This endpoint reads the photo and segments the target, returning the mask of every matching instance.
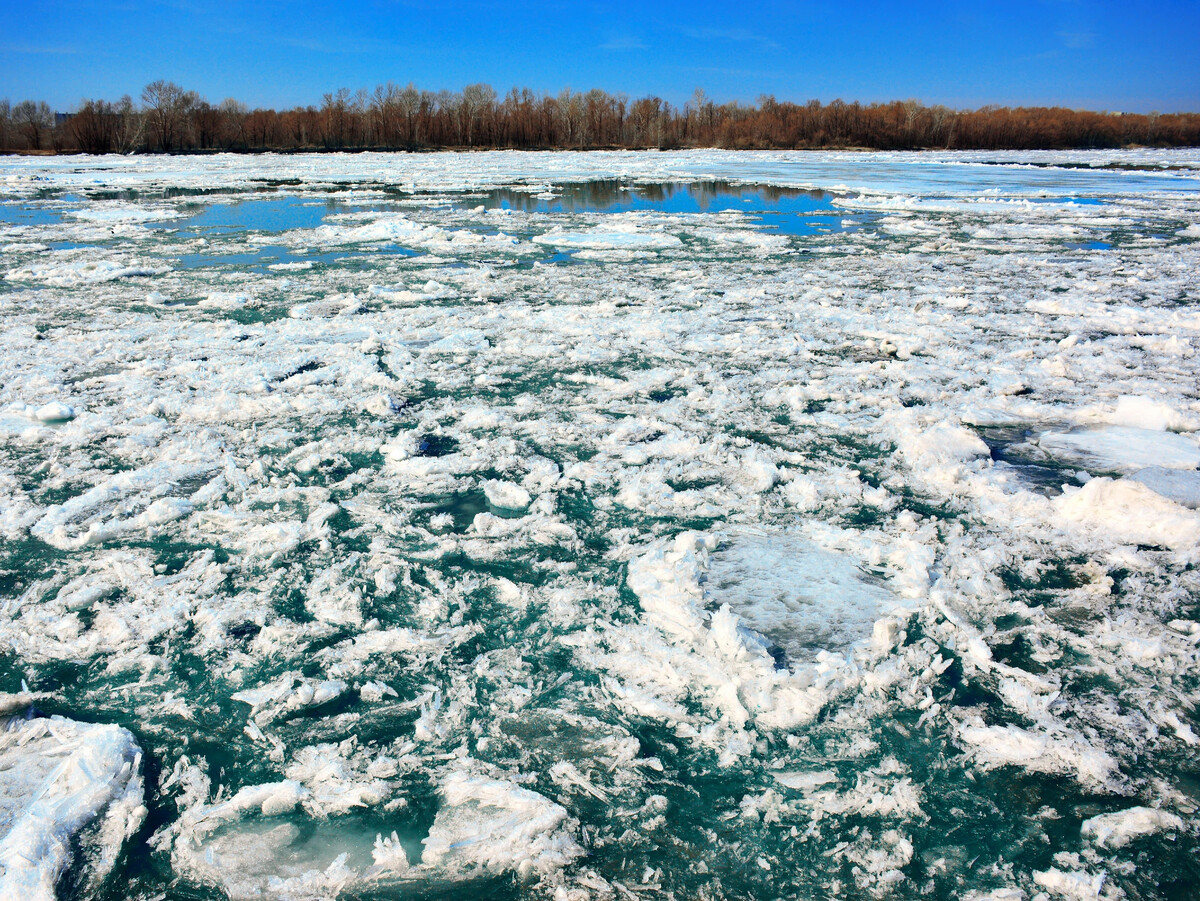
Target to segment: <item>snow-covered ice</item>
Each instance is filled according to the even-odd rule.
[[[549,898],[1182,898],[1200,879],[1194,765],[1200,710],[1200,153],[1148,150],[1059,153],[521,153],[9,158],[0,163],[0,201],[32,213],[0,224],[0,691],[0,895],[318,899],[403,896]]]

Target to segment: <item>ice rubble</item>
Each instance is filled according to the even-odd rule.
[[[1151,466],[1188,470],[1200,469],[1200,444],[1194,436],[1126,426],[1111,426],[1071,432],[1044,432],[1037,439],[1038,447],[1051,455],[1104,471],[1128,472]]]
[[[573,834],[578,825],[562,806],[533,791],[505,780],[472,771],[467,761],[446,774],[439,786],[441,805],[415,862],[393,831],[390,837],[371,833],[348,822],[322,821],[306,833],[284,815],[311,801],[311,792],[295,780],[245,787],[224,802],[199,804],[186,810],[167,840],[176,870],[222,888],[232,898],[322,899],[380,886],[418,888],[488,875],[513,874],[524,880],[552,875],[584,854]]]
[[[886,613],[898,613],[905,607],[899,598],[862,578],[855,563],[796,537],[734,532],[729,541],[734,550],[714,566],[711,560],[718,538],[687,531],[668,543],[660,543],[630,561],[627,582],[641,603],[640,626],[611,628],[602,637],[606,649],[596,659],[609,674],[605,684],[616,702],[633,713],[678,725],[682,733],[715,748],[727,765],[749,750],[748,726],[770,731],[792,729],[812,721],[830,700],[853,685],[859,676],[848,652],[880,635],[879,650],[886,650],[888,630],[876,631],[873,624]],[[817,584],[798,584],[778,571],[812,573],[829,566]],[[780,666],[768,650],[773,639],[796,656],[790,666]],[[685,712],[688,699],[700,702],[714,717],[711,723]],[[814,625],[821,613],[835,624],[829,631]],[[802,614],[796,618],[778,616],[780,607]],[[707,573],[716,590],[705,588],[702,578]],[[831,639],[828,646],[815,651],[812,645]],[[762,628],[769,638],[747,626]]]
[[[1173,232],[1199,212],[1182,174],[1057,170],[1058,163],[1192,161],[1189,152],[1126,154],[875,154],[495,154],[241,158],[6,161],[4,189],[35,202],[36,174],[79,189],[251,188],[264,171],[301,181],[297,192],[370,204],[382,194],[362,182],[438,192],[532,179],[724,177],[857,190],[834,199],[860,222],[845,234],[794,239],[725,215],[492,215],[439,199],[387,214],[364,209],[270,239],[354,256],[302,269],[172,269],[197,239],[154,226],[158,200],[119,221],[72,220],[0,233],[16,250],[4,283],[5,353],[0,360],[6,456],[0,462],[0,531],[20,555],[3,563],[23,579],[0,609],[0,641],[31,668],[83,663],[85,698],[128,692],[167,767],[182,754],[175,737],[214,733],[268,772],[232,775],[233,795],[168,786],[179,806],[170,858],[177,872],[244,896],[318,897],[374,879],[430,883],[480,872],[525,872],[575,890],[614,891],[579,855],[662,861],[645,883],[683,892],[688,868],[717,853],[760,895],[777,891],[779,874],[815,873],[812,893],[833,894],[824,871],[841,867],[841,892],[899,893],[919,866],[950,892],[930,846],[946,839],[929,821],[945,799],[880,747],[901,737],[939,747],[938,779],[971,796],[1021,769],[1059,779],[1064,795],[1121,796],[1130,813],[1095,816],[1076,839],[1086,860],[1056,857],[1054,871],[1001,829],[977,842],[997,892],[1098,891],[1130,881],[1123,837],[1153,846],[1195,825],[1170,779],[1172,755],[1194,745],[1195,625],[1180,604],[1195,589],[1197,406],[1193,396],[1200,325],[1184,300],[1194,286],[1197,244]],[[1017,468],[994,462],[977,429],[1014,422],[1041,433],[1029,455],[1073,466],[1058,497],[1033,492]],[[738,792],[732,816],[692,846],[664,797],[714,767]],[[441,806],[419,862],[401,803],[422,790]],[[1103,258],[1064,244],[1114,229],[1124,236]],[[1064,184],[1106,197],[1103,207],[1051,202]],[[362,808],[394,824],[403,842],[354,825]],[[173,673],[199,658],[205,687],[179,689]],[[237,235],[210,238],[205,255],[260,246]],[[589,721],[595,740],[572,742],[552,724]],[[212,724],[209,709],[232,699],[233,723]],[[343,743],[376,730],[389,740],[359,750]],[[74,419],[38,415],[46,401],[72,407]],[[870,832],[843,839],[847,818],[868,818]],[[1088,853],[1115,858],[1101,886]],[[70,252],[36,250],[58,240],[96,243]],[[645,756],[634,730],[671,748]],[[551,247],[571,253],[571,264],[543,263]],[[656,842],[668,818],[681,845]],[[603,800],[616,819],[592,816],[586,805]],[[1092,673],[1118,688],[1080,689]],[[743,870],[732,848],[756,848]],[[456,770],[471,753],[489,764]],[[1165,240],[1136,231],[1157,222]]]
[[[145,817],[140,750],[130,732],[115,726],[83,723],[60,717],[38,718],[5,716],[0,733],[0,896],[25,901],[54,901],[59,877],[75,863],[83,867],[93,888],[114,866],[126,840],[138,830]],[[76,842],[82,859],[74,861]]]
[[[50,263],[8,270],[5,277],[11,281],[30,281],[41,282],[53,287],[71,287],[89,284],[96,284],[137,277],[154,276],[169,271],[168,267],[108,260]]]
[[[1184,828],[1183,820],[1175,814],[1163,810],[1144,807],[1135,807],[1120,811],[1096,816],[1083,821],[1082,834],[1101,848],[1118,849],[1139,838],[1167,830],[1179,830]]]

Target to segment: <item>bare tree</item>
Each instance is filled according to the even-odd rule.
[[[147,123],[152,136],[160,150],[167,152],[177,148],[182,142],[189,115],[199,102],[199,96],[194,92],[185,90],[175,83],[158,79],[146,86],[141,95],[146,108]]]
[[[25,139],[28,148],[34,150],[42,149],[43,140],[47,131],[54,126],[54,116],[49,106],[43,101],[24,100],[12,108],[12,118],[17,128]]]
[[[350,114],[351,98],[349,89],[343,87],[332,93],[324,94],[321,110],[321,140],[326,148],[345,148],[350,129]]]
[[[469,147],[474,144],[481,123],[490,123],[495,106],[497,95],[492,86],[482,83],[467,85],[461,95],[460,113],[463,120],[466,143]]]
[[[420,132],[419,128],[423,99],[422,94],[411,81],[400,93],[397,98],[398,109],[405,123],[405,140],[411,148],[420,141]]]
[[[245,132],[245,121],[249,111],[245,105],[233,98],[225,98],[218,107],[221,119],[219,131],[220,146],[226,150],[246,145]]]
[[[67,122],[67,129],[77,149],[85,153],[98,154],[109,153],[113,151],[118,123],[118,118],[113,104],[106,101],[84,100]]]

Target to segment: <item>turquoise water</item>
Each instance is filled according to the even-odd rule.
[[[662,180],[597,171],[553,181],[553,198],[529,193],[541,175],[468,158],[457,191],[412,181],[376,200],[326,189],[343,163],[331,157],[319,178],[231,202],[219,170],[192,175],[188,194],[169,191],[170,173],[120,203],[186,214],[104,233],[49,214],[47,196],[7,206],[0,243],[41,241],[55,249],[6,252],[0,390],[0,690],[46,692],[27,713],[124,726],[142,747],[147,814],[99,887],[85,879],[97,839],[80,832],[58,895],[70,899],[369,898],[958,898],[1011,888],[1033,898],[1053,872],[1082,874],[1131,899],[1190,898],[1200,877],[1195,812],[1200,772],[1190,743],[1200,682],[1190,625],[1200,614],[1195,562],[1169,533],[1111,537],[1112,521],[1067,522],[1075,468],[1022,447],[1043,430],[1112,415],[1122,394],[1144,395],[1176,412],[1173,428],[1189,436],[1197,334],[1175,299],[1196,289],[1189,195],[1136,211],[1166,241],[1104,240],[1130,208],[1085,172],[1088,197],[1057,191],[1036,205],[941,203],[927,191],[924,157],[888,164],[904,195],[772,187],[772,164],[745,162],[736,177]],[[1083,834],[1086,820],[1136,807],[1161,808],[1182,822],[1107,847]],[[250,808],[198,830],[219,801],[288,779],[308,792],[293,810]],[[343,686],[320,704],[293,694],[258,709],[234,696],[289,680]],[[1015,167],[999,174],[1012,199],[1077,176]],[[407,865],[372,871],[375,838],[395,831]],[[23,410],[59,399],[75,418],[43,426]],[[600,236],[590,253],[533,242],[560,233]],[[651,566],[692,529],[704,539],[683,562]],[[88,584],[111,589],[77,610],[61,599]],[[463,772],[491,786],[462,801],[453,786]],[[321,881],[341,853],[349,875],[339,889]],[[1003,758],[1004,733],[1025,738],[1024,757]]]

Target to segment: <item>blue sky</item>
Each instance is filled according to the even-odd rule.
[[[754,102],[762,93],[797,101],[918,99],[957,107],[1028,104],[1134,111],[1200,110],[1200,1],[1149,3],[1067,0],[847,2],[677,2],[427,2],[423,0],[343,0],[340,4],[274,0],[126,0],[119,2],[0,0],[5,26],[0,31],[0,97],[45,99],[58,110],[72,109],[82,97],[119,98],[160,77],[173,80],[215,102],[231,95],[253,106],[319,105],[322,94],[340,87],[371,87],[390,80],[439,91],[485,80],[501,94],[515,84],[543,92],[598,87],[636,97],[653,94],[681,104],[700,86],[714,99]]]

